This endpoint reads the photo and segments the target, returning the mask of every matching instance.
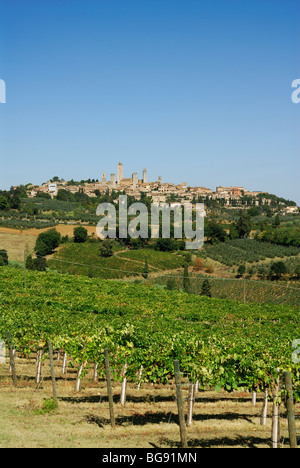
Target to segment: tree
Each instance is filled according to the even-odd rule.
[[[201,290],[200,295],[210,297],[212,297],[211,289],[211,285],[209,281],[210,280],[205,279],[202,284],[201,286]]]
[[[211,241],[209,242],[213,244],[217,242],[224,242],[226,238],[226,232],[222,227],[222,226],[218,224],[214,221],[212,221],[205,225],[204,230],[205,236]]]
[[[241,238],[247,237],[251,231],[251,220],[247,213],[241,212],[240,216],[235,226],[239,236]]]
[[[273,225],[277,228],[279,227],[281,223],[279,214],[278,213],[275,217]]]
[[[37,239],[35,247],[35,251],[38,256],[44,256],[52,253],[54,249],[58,247],[60,243],[61,239],[61,235],[55,230],[57,229],[51,229],[47,231],[40,234],[39,235]]]
[[[36,241],[35,250],[37,256],[41,256],[43,257],[51,253],[52,251],[52,249],[44,242],[42,238],[38,237]]]
[[[86,242],[86,241],[88,237],[88,233],[87,229],[82,226],[77,226],[79,227],[74,228],[73,232],[74,236],[74,242],[77,243],[81,243]]]
[[[148,277],[149,270],[148,267],[148,261],[146,257],[145,262],[145,264],[144,271],[142,275],[146,280]]]
[[[6,250],[2,249],[0,251],[0,257],[2,257],[5,265],[8,265],[8,255]]]
[[[57,196],[56,194],[56,199],[62,201],[70,201],[70,202],[74,201],[74,194],[69,191],[65,189],[58,189]]]
[[[238,275],[243,276],[246,272],[246,268],[244,264],[239,266],[237,271],[238,273]]]
[[[191,252],[187,252],[186,254],[185,252],[185,259],[186,263],[190,264],[192,261],[192,254]]]
[[[284,262],[282,261],[278,261],[276,262],[272,262],[271,266],[270,267],[270,276],[272,276],[276,278],[277,279],[279,279],[282,275],[287,273],[287,268]]]
[[[112,256],[113,254],[113,240],[111,239],[106,239],[100,242],[100,255],[107,258]]]
[[[183,288],[186,293],[190,293],[191,284],[190,281],[188,266],[188,264],[185,264],[184,268],[183,281]]]
[[[40,271],[46,271],[46,259],[44,258],[36,258],[33,260],[34,268],[35,270]]]
[[[6,250],[2,249],[0,251],[0,259],[2,259],[3,263],[3,265],[8,265],[8,255]]]
[[[13,193],[10,198],[9,202],[10,204],[10,208],[13,209],[18,210],[20,208],[21,202],[20,197],[15,193]]]
[[[231,226],[230,224],[230,229],[229,236],[231,240],[239,238],[239,234],[237,229],[235,225],[233,223]]]
[[[32,255],[27,255],[25,263],[26,269],[30,270],[34,270],[35,269],[34,265],[34,261],[33,260]]]
[[[171,251],[175,250],[176,246],[174,239],[166,238],[158,238],[155,244],[155,250],[164,251]]]
[[[300,277],[300,264],[298,264],[295,266],[294,273],[294,274],[298,280]]]
[[[1,195],[0,198],[0,211],[5,211],[9,210],[9,202],[7,198],[3,195]]]
[[[172,291],[176,289],[176,282],[174,278],[169,278],[167,281],[166,286],[167,290]]]

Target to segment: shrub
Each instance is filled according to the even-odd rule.
[[[0,258],[2,258],[3,264],[4,265],[8,265],[8,255],[6,250],[2,249],[1,251],[0,249]]]
[[[195,260],[194,267],[196,270],[203,270],[204,268],[204,266],[202,258],[199,257]]]
[[[74,232],[73,230],[74,236],[74,242],[77,243],[82,243],[87,241],[88,235],[87,229],[86,229],[82,226],[81,226],[74,228]]]
[[[112,256],[113,254],[113,240],[109,239],[106,239],[100,242],[100,255],[107,258]]]
[[[34,270],[35,268],[33,259],[31,255],[27,255],[25,263],[26,269],[30,270]]]
[[[214,273],[214,267],[212,265],[208,265],[206,268],[206,272],[210,274]]]
[[[172,291],[176,289],[176,282],[174,278],[169,278],[167,281],[166,286],[167,290]]]
[[[205,296],[210,297],[212,296],[211,291],[211,286],[210,282],[206,279],[202,282],[201,289],[200,295],[201,295]]]
[[[176,246],[174,239],[164,238],[158,238],[155,244],[155,249],[161,251],[171,251],[175,250]]]
[[[49,399],[44,399],[42,406],[39,410],[35,411],[35,414],[44,414],[53,411],[58,408],[58,405],[54,398],[47,398]]]
[[[37,258],[33,260],[34,268],[35,270],[40,271],[46,271],[46,259],[44,258]]]

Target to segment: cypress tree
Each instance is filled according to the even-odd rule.
[[[207,296],[208,297],[212,297],[211,290],[211,286],[210,282],[206,279],[205,279],[202,284],[201,289],[201,295]]]
[[[188,264],[185,264],[184,268],[183,283],[183,288],[186,293],[190,293],[191,286],[190,279],[189,275]]]
[[[146,280],[148,277],[149,270],[148,269],[148,261],[146,257],[145,262],[145,264],[144,271],[142,275]]]

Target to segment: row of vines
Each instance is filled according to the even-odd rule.
[[[254,391],[272,390],[280,374],[287,370],[292,371],[295,395],[300,397],[299,365],[292,360],[292,344],[300,335],[300,320],[298,311],[292,307],[263,304],[242,304],[224,300],[205,298],[178,292],[172,292],[136,285],[60,275],[29,272],[26,289],[22,289],[22,274],[14,269],[2,268],[0,274],[0,337],[5,341],[9,331],[14,349],[26,356],[46,348],[47,341],[51,340],[54,349],[65,352],[73,366],[84,366],[85,371],[96,364],[99,377],[105,376],[104,349],[109,350],[114,380],[124,379],[124,365],[127,365],[126,377],[132,380],[165,384],[174,378],[173,361],[179,359],[182,370],[190,382],[198,382],[199,388],[216,387],[231,391],[242,388]]]

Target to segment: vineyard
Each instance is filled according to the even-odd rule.
[[[233,300],[244,302],[266,303],[275,304],[285,304],[297,307],[300,302],[300,288],[298,282],[267,281],[247,279],[243,278],[239,279],[231,278],[219,278],[196,273],[189,273],[189,292],[192,294],[201,294],[202,285],[205,279],[209,281],[211,293],[212,297],[217,298]],[[173,289],[184,290],[184,272],[171,272],[167,275],[157,276],[147,280],[147,284],[160,285],[168,288],[168,284],[171,282]]]
[[[54,352],[63,354],[70,367],[77,370],[76,390],[79,391],[86,374],[94,368],[99,379],[106,379],[104,349],[108,350],[113,381],[121,383],[125,380],[141,387],[153,384],[164,386],[174,381],[174,360],[179,360],[182,374],[188,385],[196,385],[201,390],[268,392],[269,397],[277,399],[279,394],[273,394],[284,372],[288,370],[292,373],[295,398],[300,398],[299,365],[292,361],[293,341],[300,337],[300,319],[298,310],[290,306],[252,303],[248,304],[191,295],[176,291],[167,291],[139,285],[49,273],[29,272],[24,290],[22,272],[9,268],[2,268],[0,272],[0,336],[20,359],[29,359],[37,355],[38,362],[47,357],[47,343],[51,340]]]
[[[182,268],[184,264],[184,257],[178,253],[164,252],[157,251],[153,249],[126,250],[117,252],[113,257],[105,258],[100,256],[98,243],[86,243],[78,244],[71,243],[62,246],[48,262],[49,267],[63,273],[78,274],[106,279],[118,279],[130,276],[141,276],[145,268],[145,260],[147,259],[149,263],[149,272],[169,269]]]
[[[246,262],[250,263],[259,262],[268,259],[272,259],[276,257],[280,258],[297,256],[300,252],[299,247],[293,246],[285,246],[273,244],[252,239],[236,239],[213,245],[206,245],[201,251],[201,257],[206,258],[210,258],[226,265],[230,267],[243,264]]]

